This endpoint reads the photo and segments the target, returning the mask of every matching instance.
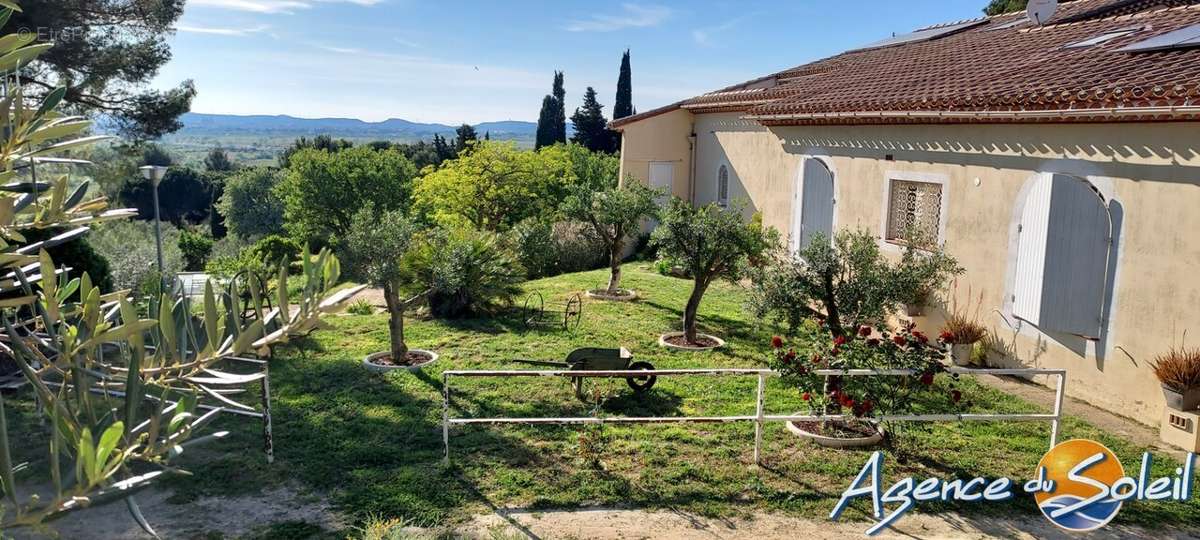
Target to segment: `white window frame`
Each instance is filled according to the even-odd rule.
[[[730,170],[731,168],[727,162],[723,162],[718,164],[715,180],[714,201],[721,207],[726,209],[729,205],[729,194],[731,185],[730,176]],[[721,176],[721,171],[725,171],[725,197],[721,198],[721,185],[722,181]]]
[[[888,171],[884,173],[883,182],[879,242],[880,246],[887,251],[900,252],[907,248],[906,244],[888,239],[888,229],[892,196],[893,181],[903,181],[936,184],[941,186],[941,200],[936,245],[940,249],[945,243],[949,204],[949,177],[943,174],[908,171]]]

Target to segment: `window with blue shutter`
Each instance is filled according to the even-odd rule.
[[[1095,188],[1085,180],[1065,175],[1046,174],[1036,180],[1027,195],[1019,224],[1016,269],[1013,299],[1013,314],[1044,330],[1074,334],[1096,339],[1100,334],[1111,244],[1112,226],[1107,204]]]

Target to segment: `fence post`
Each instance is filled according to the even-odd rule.
[[[271,411],[271,399],[269,379],[269,363],[262,363],[263,375],[261,386],[261,395],[263,412],[262,415],[262,421],[264,444],[264,450],[268,464],[272,464],[274,460],[274,452],[273,433]]]
[[[1066,372],[1059,372],[1057,378],[1057,383],[1055,399],[1053,411],[1054,415],[1051,426],[1050,449],[1057,445],[1061,419],[1065,391],[1066,377]]]
[[[761,371],[757,376],[756,409],[755,432],[754,455],[754,465],[760,465],[761,461],[761,448],[764,423],[764,409],[765,375]]]
[[[443,463],[448,466],[450,462],[449,445],[449,417],[450,395],[449,375],[443,372],[443,432],[444,454]]]

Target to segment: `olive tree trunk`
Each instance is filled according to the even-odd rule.
[[[393,362],[399,364],[403,362],[408,351],[404,336],[404,312],[407,307],[407,303],[401,301],[396,290],[390,285],[384,285],[383,290],[389,318],[390,350]]]
[[[709,279],[697,276],[694,282],[694,286],[684,311],[684,328],[685,338],[688,343],[695,343],[697,336],[697,314],[699,306],[709,284]]]
[[[619,294],[621,274],[621,252],[623,251],[624,241],[619,238],[610,244],[610,268],[611,274],[607,289],[607,293],[614,296]]]

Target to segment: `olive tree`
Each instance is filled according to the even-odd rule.
[[[638,231],[642,220],[657,215],[658,207],[655,199],[662,193],[649,188],[630,178],[623,186],[594,191],[589,185],[579,185],[571,187],[571,194],[565,200],[560,211],[568,218],[582,221],[590,225],[606,247],[611,272],[606,292],[612,295],[619,294],[620,286],[622,257],[627,241],[632,234]]]
[[[694,284],[684,312],[684,330],[686,341],[696,343],[696,320],[698,308],[707,289],[717,279],[737,280],[744,276],[752,263],[757,263],[778,245],[778,233],[774,229],[764,228],[757,216],[748,223],[743,218],[744,203],[738,202],[726,209],[714,204],[696,207],[678,198],[673,198],[652,235],[651,243],[664,255],[679,262],[693,278]]]
[[[955,259],[939,249],[925,250],[909,247],[898,262],[892,262],[881,253],[877,238],[867,230],[840,230],[832,240],[817,235],[796,257],[777,257],[772,264],[755,272],[750,306],[758,317],[772,317],[786,323],[793,334],[805,318],[814,317],[824,318],[828,330],[833,338],[845,336],[856,331],[860,326],[882,322],[918,290],[936,290],[944,287],[946,281],[963,271]]]
[[[408,308],[424,299],[428,291],[421,291],[407,298],[400,297],[414,287],[403,267],[403,261],[412,244],[416,226],[398,210],[375,212],[373,205],[356,213],[343,243],[346,257],[353,273],[364,279],[371,285],[382,288],[389,317],[390,350],[392,359],[398,365],[402,363],[408,351],[404,336],[404,313]]]

